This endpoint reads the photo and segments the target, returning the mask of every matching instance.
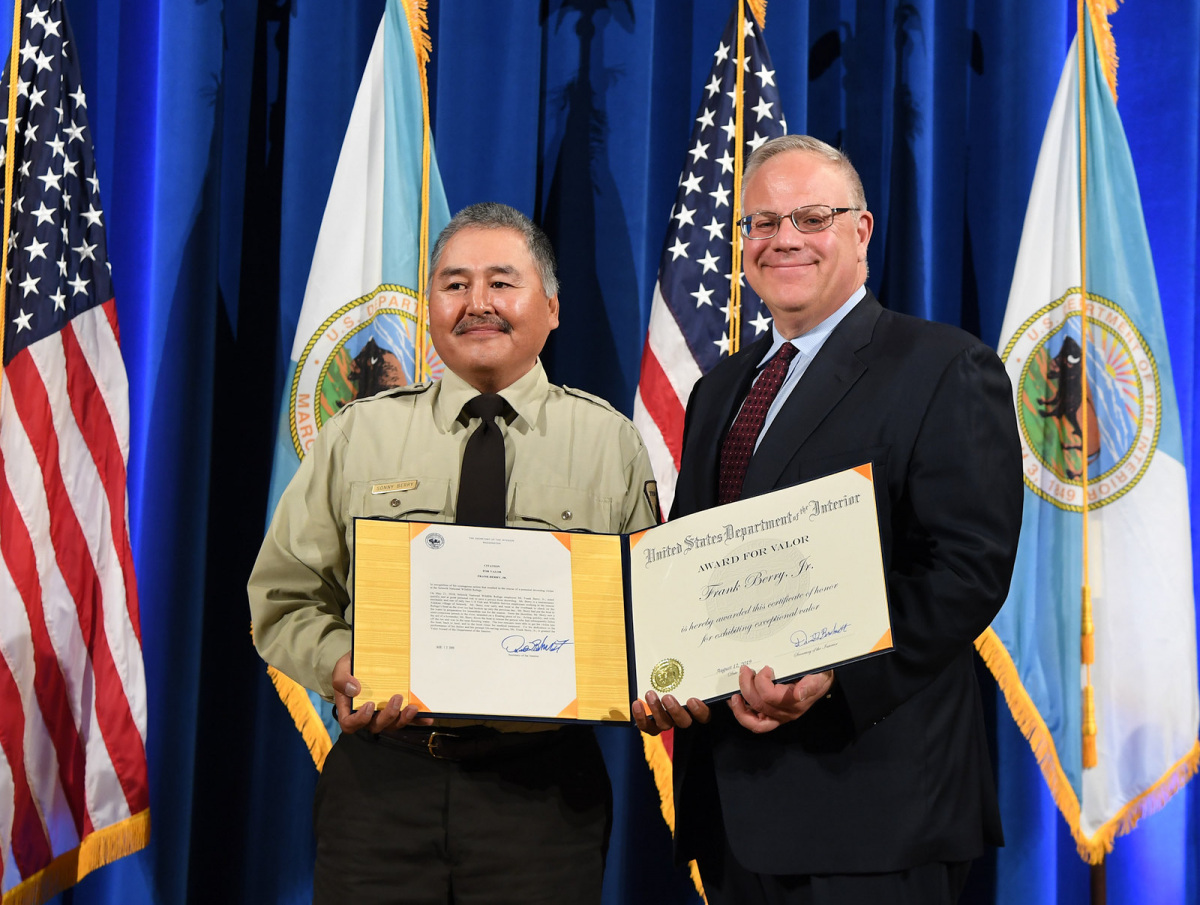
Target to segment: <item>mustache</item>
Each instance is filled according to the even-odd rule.
[[[453,330],[453,334],[457,336],[477,327],[486,326],[496,328],[507,334],[512,332],[512,325],[505,319],[495,314],[485,314],[487,315],[467,316],[457,323]]]

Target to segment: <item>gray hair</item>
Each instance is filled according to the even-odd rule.
[[[469,228],[496,229],[510,229],[520,234],[524,239],[541,281],[543,290],[548,299],[558,293],[559,287],[556,271],[556,258],[550,241],[544,232],[521,212],[504,204],[493,202],[483,202],[466,207],[460,211],[449,221],[436,240],[431,253],[430,276],[436,274],[445,246],[459,231]],[[432,278],[427,289],[427,294],[431,291]]]
[[[752,153],[744,165],[741,194],[744,209],[745,188],[753,174],[770,159],[780,154],[790,152],[802,152],[816,155],[834,164],[842,171],[850,190],[849,206],[866,211],[867,205],[861,179],[845,153],[814,137],[805,135],[784,135],[764,143]]]

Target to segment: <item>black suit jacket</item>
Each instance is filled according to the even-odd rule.
[[[1006,597],[1020,528],[1022,497],[1021,456],[1009,380],[996,353],[962,330],[886,311],[869,293],[834,330],[773,422],[749,465],[742,496],[753,496],[870,461],[873,467],[895,651],[836,669],[834,691],[799,720],[759,736],[739,727],[724,704],[716,705],[710,725],[675,732],[676,855],[691,859],[713,843],[718,798],[730,847],[743,865],[756,872],[778,874],[851,873],[901,870],[925,862],[971,860],[1002,836],[973,660],[972,642],[990,622]],[[681,467],[671,517],[715,506],[719,448],[771,339],[767,337],[721,363],[696,384],[687,408]]]

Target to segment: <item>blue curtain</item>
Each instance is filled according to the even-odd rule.
[[[261,538],[280,388],[328,187],[382,1],[69,0],[88,97],[131,392],[130,499],[149,691],[153,841],[148,849],[93,874],[60,900],[81,903],[305,902],[310,895],[312,764],[250,645],[244,583]],[[701,89],[733,0],[429,0],[434,54],[429,73],[437,153],[452,211],[479,200],[503,200],[545,225],[561,254],[563,322],[544,355],[552,378],[601,394],[628,412],[666,225]],[[870,253],[871,285],[886,305],[997,338],[1042,131],[1074,25],[1075,3],[1010,0],[772,0],[765,28],[790,132],[809,132],[846,148],[861,172],[877,226]],[[1128,3],[1112,19],[1120,59],[1119,105],[1137,168],[1163,303],[1190,467],[1195,444],[1200,112],[1200,5]],[[1008,846],[978,863],[963,901],[975,903],[1087,902],[1088,877],[1025,744],[982,668]],[[600,732],[619,800],[605,893],[608,903],[694,903],[688,878],[673,868],[654,790],[632,732]],[[1182,903],[1200,900],[1200,789],[1195,783],[1116,846],[1107,866],[1110,902]]]

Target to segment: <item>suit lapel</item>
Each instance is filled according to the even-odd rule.
[[[849,313],[828,338],[781,409],[764,436],[748,467],[742,497],[751,497],[775,488],[781,474],[811,434],[847,393],[867,368],[858,352],[870,342],[877,321],[883,309],[868,290],[866,297]]]

